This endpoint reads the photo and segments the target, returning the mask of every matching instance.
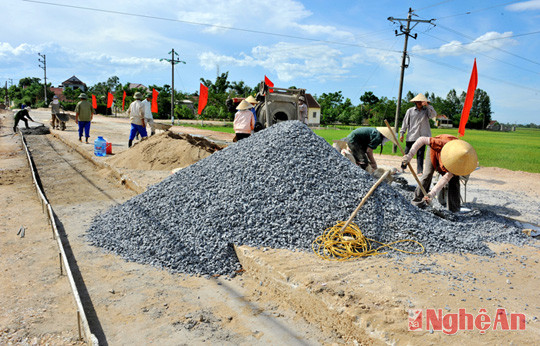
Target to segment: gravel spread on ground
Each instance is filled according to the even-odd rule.
[[[376,180],[367,173],[344,158],[322,138],[316,135],[305,125],[297,121],[285,121],[277,124],[211,155],[169,177],[128,201],[112,208],[95,218],[88,231],[89,242],[122,256],[127,260],[154,265],[171,271],[198,274],[231,274],[240,267],[232,244],[311,251],[312,241],[326,229],[340,220],[346,220]],[[354,220],[367,237],[384,242],[408,238],[419,241],[426,247],[426,254],[445,252],[493,255],[487,244],[492,241],[522,244],[528,240],[516,223],[487,211],[477,210],[463,214],[425,210],[413,206],[397,187],[382,183],[364,205]],[[402,245],[408,250],[417,250],[413,245]]]

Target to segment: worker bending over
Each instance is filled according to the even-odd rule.
[[[450,211],[455,212],[459,211],[461,207],[459,176],[467,176],[475,170],[478,164],[478,159],[476,151],[470,144],[451,135],[444,134],[434,137],[421,137],[416,140],[408,154],[402,157],[402,164],[408,164],[419,148],[425,145],[430,146],[430,160],[427,160],[425,169],[420,181],[425,190],[430,192],[425,197],[419,185],[416,189],[412,203],[420,207],[424,206],[432,200],[441,190],[444,186],[448,184],[448,202],[447,206]],[[435,171],[441,174],[441,178],[431,191],[429,191],[431,184],[433,175]],[[445,205],[446,201],[439,199],[440,203]]]
[[[346,137],[345,141],[358,166],[365,170],[367,170],[368,165],[375,170],[377,169],[377,164],[374,157],[373,152],[380,144],[382,153],[382,146],[393,138],[392,133],[387,127],[378,127],[374,128],[368,127],[362,127],[354,130]],[[395,137],[395,130],[393,127],[392,129]],[[344,152],[348,152],[346,148]]]
[[[21,109],[16,112],[14,116],[14,122],[13,131],[16,132],[16,130],[18,123],[22,120],[25,124],[26,129],[29,129],[28,122],[28,120],[32,121],[34,120],[30,117],[29,112],[30,107],[26,107],[23,109]]]

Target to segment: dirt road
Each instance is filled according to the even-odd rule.
[[[44,136],[30,136],[28,140],[47,195],[57,214],[76,261],[77,278],[93,331],[103,344],[144,344],[152,342],[162,344],[310,344],[399,343],[418,344],[451,343],[493,343],[508,342],[532,344],[540,335],[540,302],[537,290],[540,276],[538,248],[492,245],[497,256],[486,258],[477,256],[443,255],[391,259],[380,257],[345,263],[324,262],[312,254],[269,249],[240,248],[240,258],[247,273],[233,278],[201,278],[170,274],[160,269],[128,262],[86,244],[84,234],[92,216],[135,195],[104,169],[98,168],[78,153],[92,153],[93,147],[77,141],[74,124],[69,122],[67,131]],[[33,192],[17,137],[11,136],[8,118],[4,118],[0,134],[2,173],[0,188],[4,207],[0,212],[2,243],[2,266],[8,274],[0,278],[3,291],[0,319],[0,344],[11,340],[50,340],[54,344],[76,343],[76,321],[66,278],[57,276],[57,251],[49,238],[45,217]],[[538,200],[540,175],[523,174],[497,169],[481,169],[474,173],[467,190],[468,198],[479,206],[486,205],[530,222],[539,220]],[[475,315],[484,307],[491,316],[498,307],[527,316],[526,331],[505,332],[490,330],[483,334],[478,331],[462,331],[452,336],[427,330],[413,333],[407,331],[408,309],[441,308],[447,313],[463,308]],[[128,125],[125,121],[98,117],[92,125],[92,136],[102,134],[112,142],[115,154],[125,150]],[[157,182],[171,172],[149,172],[122,171],[144,186]],[[28,226],[27,236],[22,238],[15,236],[22,222]],[[33,111],[32,116],[46,122],[49,113]],[[399,164],[398,158],[384,157],[380,161],[389,165]],[[42,235],[29,246],[27,242],[39,229]],[[107,158],[94,158],[100,162],[107,162]]]

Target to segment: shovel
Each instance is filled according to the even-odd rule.
[[[427,196],[428,194],[421,183],[412,166],[409,161],[408,166],[408,167],[413,176],[417,182],[424,196]],[[387,120],[384,120],[387,127],[389,128],[392,135],[393,139],[391,139],[399,148],[403,156],[405,153],[399,142],[396,137],[390,125]]]

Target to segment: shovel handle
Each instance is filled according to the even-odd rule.
[[[375,190],[381,182],[385,180],[385,179],[390,173],[390,171],[386,171],[372,187],[361,201],[357,207],[350,216],[349,218],[341,229],[340,233],[344,231],[348,226],[356,215],[362,206],[364,205],[368,198]]]
[[[408,166],[408,167],[410,171],[415,179],[417,181],[418,185],[425,196],[429,195],[428,194],[421,183],[412,166],[409,161]],[[399,142],[396,137],[390,125],[386,119],[385,118],[385,123],[392,135],[394,143],[398,146],[403,156],[405,153]]]

